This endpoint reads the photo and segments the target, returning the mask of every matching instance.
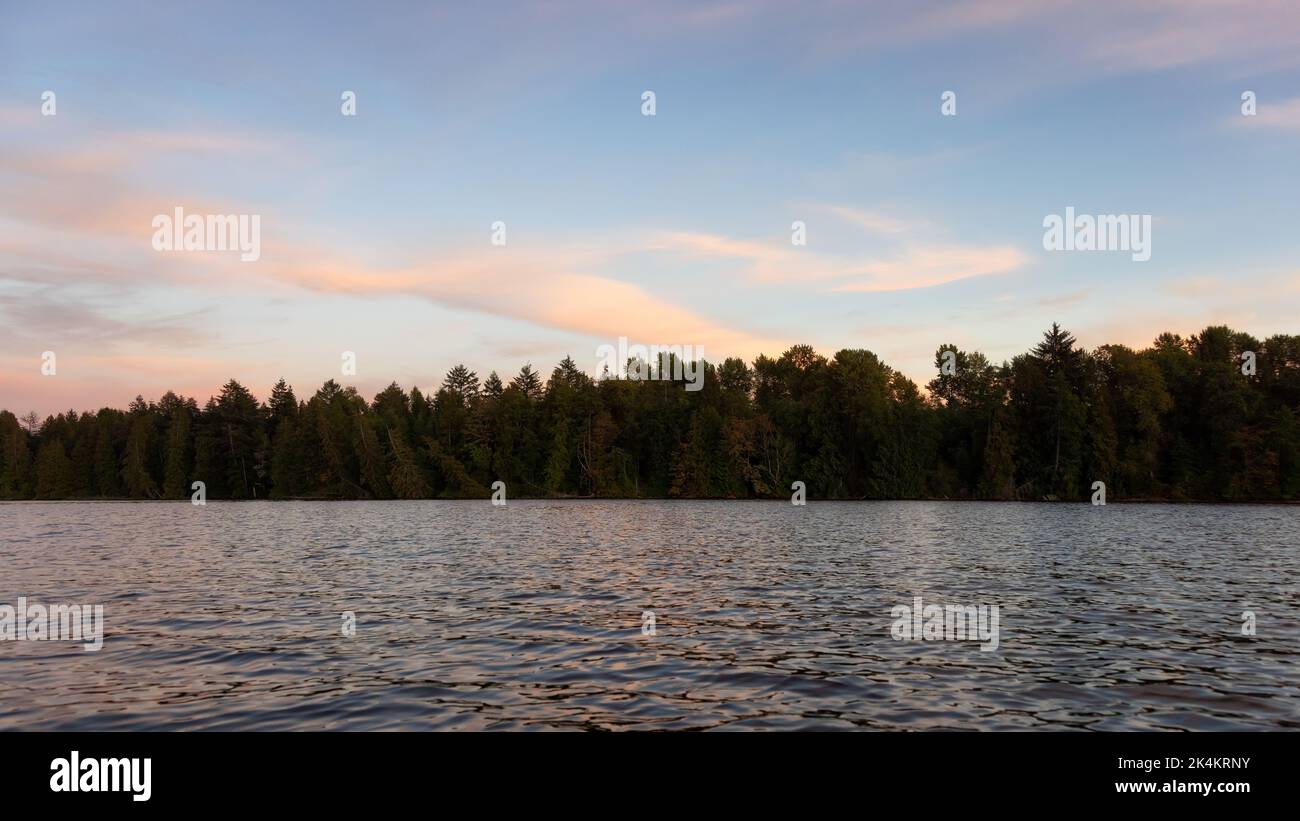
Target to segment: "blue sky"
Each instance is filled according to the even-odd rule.
[[[546,371],[566,353],[594,372],[597,347],[626,335],[632,343],[702,345],[707,359],[773,353],[803,341],[829,355],[839,348],[869,348],[922,384],[932,375],[934,350],[947,341],[1001,360],[1027,348],[1055,320],[1090,347],[1114,341],[1142,347],[1163,329],[1187,334],[1219,322],[1260,335],[1300,332],[1295,187],[1300,174],[1300,9],[1286,3],[1158,2],[1145,3],[989,1],[949,3],[508,3],[488,9],[449,4],[198,5],[4,4],[0,19],[0,407],[41,412],[117,405],[172,388],[205,398],[232,376],[262,395],[283,375],[305,395],[332,376],[372,393],[390,381],[433,388],[456,362],[509,375],[527,361]],[[249,264],[223,252],[155,252],[150,219],[179,205],[191,213],[261,214],[262,258]],[[1046,252],[1041,221],[1069,206],[1081,213],[1152,215],[1152,259],[1138,264],[1126,252]],[[340,376],[340,352],[357,352],[357,376]],[[357,92],[357,117],[340,114],[342,91]],[[940,94],[957,93],[957,116],[940,115]],[[792,221],[807,224],[807,246],[790,245]],[[492,222],[506,222],[507,246],[490,245]],[[655,91],[656,116],[641,116],[642,91]],[[57,375],[39,372],[45,350],[58,354]],[[1244,90],[1257,94],[1257,116],[1241,115]],[[57,93],[56,116],[42,116],[43,91]]]

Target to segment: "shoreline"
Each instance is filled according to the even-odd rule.
[[[508,501],[574,502],[702,502],[735,503],[757,502],[790,504],[788,498],[660,497],[515,496]],[[339,503],[374,502],[491,502],[490,497],[432,497],[416,499],[381,498],[293,497],[288,498],[234,499],[208,499],[207,503],[268,503],[318,502]],[[808,503],[861,503],[940,502],[982,504],[1093,505],[1087,500],[1048,500],[1018,499],[1008,500],[923,497],[919,498],[827,499],[809,499]],[[1233,500],[1141,498],[1108,500],[1105,505],[1094,506],[1155,504],[1166,505],[1281,506],[1300,506],[1300,500]],[[51,504],[64,503],[162,503],[193,504],[190,499],[136,499],[124,497],[92,497],[60,499],[0,499],[0,504],[29,503]]]

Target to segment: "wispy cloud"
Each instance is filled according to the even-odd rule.
[[[903,244],[897,252],[883,258],[865,260],[818,253],[804,247],[787,246],[780,243],[733,239],[720,235],[670,231],[662,236],[656,247],[688,255],[732,259],[745,263],[747,275],[758,283],[819,283],[832,292],[897,291],[931,287],[972,277],[1008,273],[1026,264],[1029,258],[1011,245],[983,246]]]
[[[864,292],[887,291],[932,287],[975,277],[1008,273],[1025,265],[1029,258],[1012,246],[993,246],[975,247],[958,246],[952,247],[911,248],[895,259],[869,263],[856,268],[851,275],[865,279],[836,286],[835,292]]]
[[[1037,0],[959,0],[932,5],[863,4],[850,9],[829,2],[803,11],[813,21],[800,28],[816,47],[836,54],[866,48],[900,48],[978,36],[984,39],[1001,37],[1058,64],[1088,64],[1108,70],[1158,70],[1201,63],[1253,63],[1289,55],[1294,65],[1300,58],[1293,45],[1300,39],[1300,8],[1288,0],[1260,0],[1245,8],[1234,0],[1151,0],[1138,6],[1121,0],[1060,0],[1048,4]]]
[[[1239,113],[1230,116],[1228,123],[1236,128],[1265,128],[1292,131],[1300,131],[1300,96],[1276,102],[1265,99],[1256,101],[1256,114],[1252,116],[1244,116]]]
[[[202,330],[202,311],[168,316],[143,316],[122,305],[121,297],[78,295],[53,287],[33,287],[14,292],[0,292],[0,315],[4,320],[0,338],[9,350],[27,346],[38,351],[49,346],[84,344],[104,349],[123,342],[156,348],[160,346],[168,348],[196,346],[211,339]],[[136,314],[126,319],[109,314],[109,305],[115,305],[117,314]]]
[[[586,252],[534,247],[525,249],[499,248],[443,254],[403,268],[386,269],[305,252],[299,260],[285,262],[292,254],[267,253],[270,275],[311,290],[360,296],[406,294],[444,305],[512,319],[599,339],[615,339],[622,335],[649,343],[701,344],[720,353],[747,356],[785,344],[784,340],[723,324],[698,311],[661,298],[632,283],[581,270],[599,262],[603,257]]]
[[[872,211],[832,204],[816,204],[811,207],[816,211],[831,215],[843,221],[860,227],[870,232],[894,235],[901,234],[913,229],[914,226],[905,221]]]

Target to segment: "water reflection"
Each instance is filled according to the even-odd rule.
[[[52,642],[0,642],[0,729],[204,729],[874,728],[883,729],[1271,729],[1300,727],[1296,551],[1300,509],[1285,506],[1047,505],[952,503],[815,503],[515,501],[496,509],[487,502],[221,503],[10,503],[0,505],[0,604],[29,600],[104,603],[107,635],[101,653]],[[889,610],[918,596],[938,602],[999,604],[1002,630],[997,652],[981,652],[977,643],[894,641]],[[1241,611],[1257,613],[1257,636],[1241,636]],[[346,638],[340,628],[343,612],[356,612],[356,635]],[[642,635],[642,611],[655,611],[656,635]]]

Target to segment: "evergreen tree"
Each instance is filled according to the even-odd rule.
[[[443,389],[448,391],[460,398],[467,407],[479,394],[479,381],[477,375],[462,364],[458,364],[447,374],[443,384]]]
[[[14,414],[8,411],[0,411],[0,495],[7,499],[23,499],[31,496],[31,465],[32,459],[28,441],[29,435]]]
[[[127,439],[121,462],[121,475],[129,498],[142,499],[153,499],[159,497],[159,489],[151,471],[150,456],[154,447],[154,434],[151,410],[140,396],[131,406]]]
[[[517,377],[511,382],[510,387],[514,388],[527,398],[531,400],[539,400],[542,395],[542,385],[540,376],[533,370],[530,364],[525,364],[521,369]]]
[[[162,484],[162,496],[171,499],[183,499],[190,495],[192,460],[192,429],[197,410],[194,400],[184,400],[169,392],[159,403],[159,411],[166,415],[165,455]]]
[[[231,498],[241,499],[265,496],[259,490],[259,477],[263,470],[262,462],[264,455],[262,448],[261,411],[256,398],[240,383],[232,379],[224,385],[216,401],[217,440],[216,445],[225,467],[225,486]]]
[[[75,494],[76,485],[72,462],[68,457],[62,439],[47,439],[41,446],[35,462],[35,494],[37,499],[67,499]]]

